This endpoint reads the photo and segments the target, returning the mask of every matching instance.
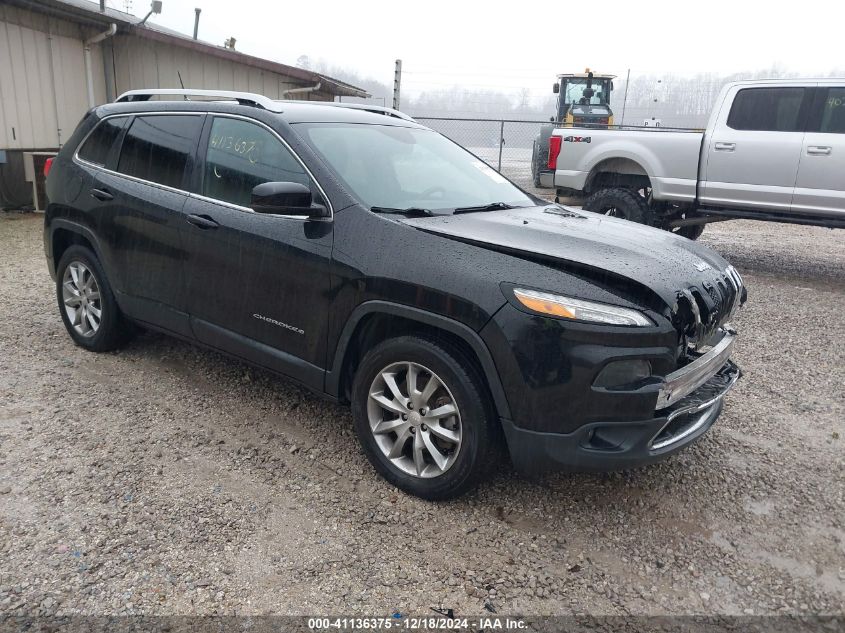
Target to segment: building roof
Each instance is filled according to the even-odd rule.
[[[12,0],[14,4],[19,4],[33,10],[51,14],[81,23],[105,28],[111,23],[116,23],[119,33],[125,33],[151,40],[175,45],[194,50],[201,53],[290,77],[311,85],[321,83],[321,90],[335,95],[366,98],[372,96],[363,89],[325,75],[309,70],[276,62],[198,40],[168,28],[150,23],[141,24],[142,18],[108,7],[102,13],[98,3],[88,0],[41,0],[37,3],[26,0]]]

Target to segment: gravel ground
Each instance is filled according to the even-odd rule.
[[[845,601],[845,466],[843,446],[845,355],[845,232],[739,221],[711,225],[702,239],[734,263],[744,276],[751,298],[736,320],[741,337],[735,357],[745,371],[716,426],[700,442],[664,463],[631,472],[602,475],[558,474],[527,481],[506,468],[477,492],[454,502],[433,504],[396,492],[373,472],[358,449],[348,412],[263,372],[157,334],[144,334],[120,352],[95,356],[74,346],[62,327],[42,252],[40,215],[0,215],[0,603],[0,612],[31,614],[375,614],[402,613],[431,614],[430,607],[454,608],[456,614],[485,614],[485,604],[503,614],[842,614]]]

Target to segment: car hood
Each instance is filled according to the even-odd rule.
[[[403,222],[425,231],[482,246],[489,245],[503,251],[551,258],[575,270],[584,268],[629,279],[653,291],[674,311],[680,291],[696,289],[723,281],[728,262],[708,248],[672,233],[604,215],[553,205],[552,206],[403,219]]]

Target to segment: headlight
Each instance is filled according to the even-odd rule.
[[[535,312],[561,318],[573,319],[590,322],[624,326],[649,326],[654,325],[645,315],[638,311],[616,306],[530,290],[515,288],[513,292],[518,301],[527,308]]]

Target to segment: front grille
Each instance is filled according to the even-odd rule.
[[[684,347],[695,349],[705,344],[731,317],[742,301],[743,289],[741,277],[731,265],[722,273],[718,273],[711,279],[703,282],[698,286],[691,286],[678,292],[675,316],[675,325],[681,341],[685,343]]]

